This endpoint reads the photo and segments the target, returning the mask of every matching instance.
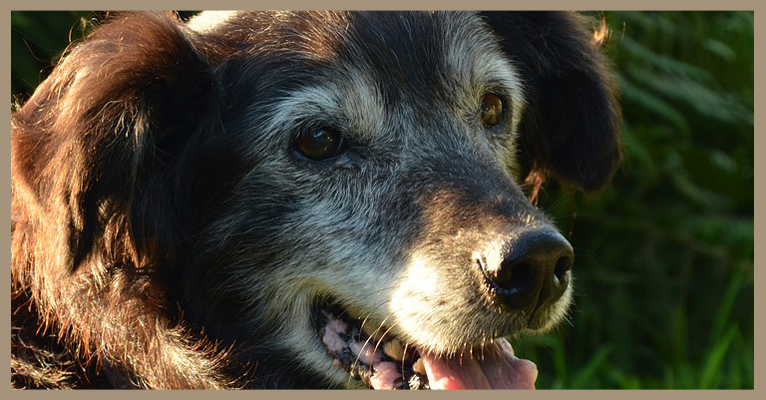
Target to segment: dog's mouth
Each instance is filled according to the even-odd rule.
[[[354,379],[359,380],[372,389],[416,390],[423,389],[534,389],[534,383],[537,377],[537,368],[533,362],[516,357],[509,342],[503,338],[496,338],[478,346],[467,346],[465,351],[459,351],[454,355],[435,355],[424,351],[415,344],[405,343],[392,336],[384,326],[371,324],[364,320],[353,318],[338,305],[324,304],[317,308],[315,315],[315,327],[333,366],[344,369]]]

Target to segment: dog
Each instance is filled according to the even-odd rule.
[[[620,162],[619,109],[615,81],[584,16],[562,12],[205,12],[186,22],[173,13],[133,12],[112,15],[69,49],[27,102],[12,112],[12,360],[13,388],[358,388],[391,389],[534,388],[536,364],[515,356],[507,338],[521,332],[543,332],[565,318],[572,296],[573,248],[532,200],[546,178],[591,194],[608,183]]]

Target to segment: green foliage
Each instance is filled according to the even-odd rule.
[[[565,196],[554,183],[542,194],[540,205],[554,215],[576,249],[576,305],[565,324],[550,334],[518,337],[514,343],[518,355],[535,360],[540,367],[539,388],[682,388],[754,388],[753,271],[754,243],[753,139],[754,125],[754,12],[612,12],[593,16],[606,19],[612,33],[607,48],[617,70],[624,111],[624,165],[611,185],[597,197]],[[71,41],[82,37],[82,22],[93,14],[65,12],[36,13],[12,12],[12,95],[25,97],[50,70],[51,62]]]
[[[576,248],[576,306],[569,319],[571,323],[548,335],[519,337],[515,348],[521,356],[535,359],[540,368],[539,388],[753,388],[753,337],[754,177],[753,172],[754,14],[750,12],[617,12],[595,15],[605,19],[612,32],[607,48],[617,69],[624,111],[624,165],[609,188],[593,199],[561,197],[561,189],[551,186],[539,205],[550,208]]]
[[[86,12],[29,12],[11,11],[11,85],[12,95],[22,99],[26,98],[50,71],[55,60],[71,41],[82,37],[84,30],[85,23],[91,14]]]

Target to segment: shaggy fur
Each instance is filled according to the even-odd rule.
[[[391,334],[437,353],[453,353],[487,338],[549,328],[564,316],[572,291],[535,313],[502,311],[470,272],[477,254],[497,258],[503,241],[530,227],[552,227],[551,222],[525,198],[549,176],[588,192],[598,190],[609,180],[619,162],[618,112],[612,79],[582,17],[567,13],[265,13],[209,14],[186,24],[168,13],[126,13],[112,18],[71,48],[29,100],[12,114],[12,386],[20,388],[236,388],[343,387],[348,378],[325,358],[310,316],[317,303],[328,299],[391,329]],[[297,155],[290,144],[298,131],[329,125],[341,130],[350,143],[348,151],[334,159],[317,163]],[[476,120],[479,98],[489,90],[503,94],[509,103],[507,124],[486,132]]]

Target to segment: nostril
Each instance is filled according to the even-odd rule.
[[[532,277],[532,268],[530,264],[526,263],[521,263],[514,265],[502,265],[500,269],[497,271],[497,275],[494,281],[499,288],[507,290],[516,291],[520,288],[523,288],[528,286]]]
[[[566,255],[561,257],[560,257],[556,263],[554,270],[554,275],[557,280],[560,281],[564,279],[566,273],[571,270],[572,266],[572,262],[571,257]]]
[[[503,303],[514,309],[521,309],[526,307],[533,302],[535,297],[537,296],[539,275],[536,266],[532,263],[521,260],[506,259],[495,272],[494,279],[490,280],[495,289],[497,295],[501,299]]]

